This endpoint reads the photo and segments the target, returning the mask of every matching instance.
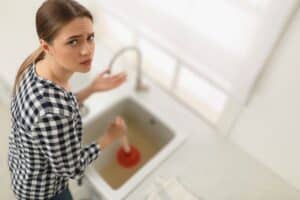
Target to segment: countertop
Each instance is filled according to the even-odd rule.
[[[126,199],[131,200],[137,200],[146,199],[153,188],[153,185],[158,176],[167,178],[174,177],[178,179],[187,189],[195,194],[202,199],[217,200],[248,200],[262,199],[265,200],[300,199],[300,193],[294,188],[286,183],[269,169],[257,161],[238,147],[225,137],[218,133],[203,120],[178,102],[149,79],[144,80],[149,87],[149,91],[138,93],[133,90],[133,82],[129,81],[113,91],[95,94],[88,99],[85,103],[90,109],[90,113],[83,119],[83,123],[89,118],[103,110],[113,102],[128,94],[133,95],[148,104],[160,110],[163,117],[187,135],[185,142],[178,148],[159,166],[132,192],[128,195]],[[132,72],[129,77],[134,76]],[[135,80],[133,77],[128,80]]]

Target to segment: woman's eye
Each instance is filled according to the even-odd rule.
[[[76,40],[72,40],[67,43],[70,44],[72,46],[73,46],[77,45],[78,41]]]
[[[90,41],[94,41],[95,36],[93,35],[89,37],[88,40]]]

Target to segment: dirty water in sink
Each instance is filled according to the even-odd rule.
[[[121,186],[132,176],[163,147],[162,146],[159,141],[155,141],[155,137],[151,137],[151,131],[141,127],[138,123],[128,118],[126,118],[126,123],[128,127],[128,136],[129,142],[139,150],[141,158],[139,162],[136,166],[129,168],[125,168],[121,166],[118,162],[116,158],[116,153],[120,146],[120,144],[114,145],[113,148],[108,149],[110,158],[100,169],[98,167],[98,171],[104,179],[113,189],[117,189]],[[104,155],[100,157],[99,162],[101,162],[101,159],[106,157],[108,157]]]

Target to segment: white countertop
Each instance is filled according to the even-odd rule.
[[[136,188],[133,192],[128,195],[127,199],[130,200],[134,199],[138,200],[145,199],[150,192],[154,182],[158,176],[165,177],[177,177],[187,188],[198,196],[204,199],[215,200],[221,200],[228,199],[232,200],[261,199],[265,200],[270,199],[274,200],[291,199],[300,199],[300,193],[295,189],[286,183],[268,169],[248,155],[235,145],[217,133],[202,120],[180,104],[147,79],[146,84],[151,87],[149,91],[142,93],[137,93],[132,89],[133,87],[131,82],[126,83],[119,88],[109,92],[95,94],[86,101],[86,105],[90,108],[90,114],[83,119],[83,122],[105,108],[113,102],[117,101],[125,94],[129,93],[142,100],[146,103],[160,110],[163,115],[181,131],[188,135],[186,140],[181,147],[176,150]],[[133,78],[128,80],[134,80]]]

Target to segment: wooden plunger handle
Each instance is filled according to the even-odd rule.
[[[128,153],[129,153],[131,149],[130,148],[130,147],[126,133],[122,138],[122,145],[124,149],[125,152]]]

